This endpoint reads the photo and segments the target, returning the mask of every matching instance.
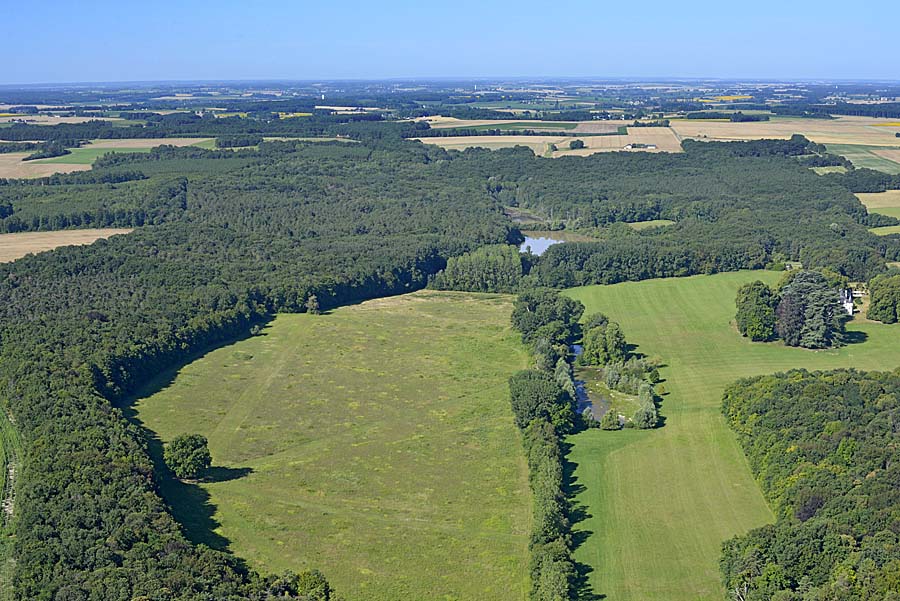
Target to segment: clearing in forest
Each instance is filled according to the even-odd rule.
[[[493,149],[521,146],[526,146],[532,149],[536,155],[556,158],[564,156],[585,156],[600,152],[626,151],[665,152],[682,152],[680,143],[671,129],[662,127],[627,128],[628,135],[586,135],[582,137],[537,135],[462,136],[414,138],[425,143],[438,145],[446,149],[463,150],[470,147],[479,147]],[[575,140],[584,142],[584,148],[571,150],[568,145]],[[644,145],[643,148],[627,148],[635,144]],[[557,150],[552,150],[551,145],[555,145]]]
[[[156,383],[156,391],[137,400],[133,408],[142,424],[165,441],[185,432],[207,435],[214,465],[209,480],[198,485],[166,481],[163,492],[192,539],[231,550],[265,573],[318,567],[348,600],[444,599],[523,600],[527,592],[531,504],[526,465],[508,399],[507,377],[526,365],[529,357],[509,323],[512,297],[426,291],[344,307],[324,315],[279,315],[258,335],[211,352]]]
[[[104,239],[114,235],[130,233],[133,229],[119,228],[92,229],[65,230],[41,232],[28,232],[5,234],[0,234],[0,263],[13,261],[28,254],[42,252],[63,246],[91,244],[99,239]]]
[[[723,597],[718,564],[722,541],[774,519],[751,474],[745,458],[720,412],[724,388],[738,378],[796,368],[825,369],[844,367],[885,370],[900,367],[900,325],[885,325],[857,319],[849,325],[855,343],[836,350],[816,351],[786,347],[779,343],[754,343],[740,336],[732,324],[737,287],[759,278],[773,285],[782,274],[760,271],[677,278],[570,289],[565,293],[584,302],[586,315],[599,310],[620,323],[629,342],[639,345],[637,351],[662,359],[665,390],[661,411],[666,424],[657,430],[586,431],[570,438],[573,447],[568,459],[575,464],[576,503],[588,517],[575,525],[576,539],[584,537],[574,556],[592,569],[589,577],[595,593],[616,601],[720,601]]]
[[[876,213],[900,219],[900,190],[891,190],[886,192],[876,193],[860,193],[855,194],[866,207],[870,213]],[[900,226],[884,226],[870,229],[872,232],[879,235],[885,235],[895,233],[900,233]]]

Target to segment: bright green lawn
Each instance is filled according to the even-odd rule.
[[[874,154],[871,150],[882,148],[877,146],[856,145],[850,144],[826,144],[827,152],[843,156],[850,160],[856,168],[868,168],[882,171],[888,173],[895,174],[900,173],[900,163],[891,160]],[[893,147],[882,147],[885,148],[895,148]]]
[[[164,492],[193,538],[220,545],[230,539],[230,549],[264,572],[318,567],[349,600],[366,601],[410,599],[521,600],[526,596],[531,505],[526,466],[508,400],[507,376],[526,365],[528,356],[509,324],[511,296],[422,292],[341,308],[328,315],[280,315],[258,336],[215,350],[180,370],[172,383],[135,403],[138,418],[164,441],[187,431],[208,436],[214,464],[226,481],[193,485],[169,483]],[[214,511],[211,517],[201,509],[207,495]]]
[[[576,558],[594,569],[590,576],[595,592],[612,601],[671,601],[722,600],[718,564],[720,545],[727,538],[772,520],[772,515],[750,473],[746,460],[719,412],[724,388],[737,378],[801,367],[824,369],[852,366],[865,369],[892,369],[900,365],[900,326],[856,322],[850,329],[868,337],[867,341],[837,350],[816,352],[770,343],[753,343],[739,336],[732,324],[736,289],[743,283],[759,278],[773,284],[782,274],[773,272],[742,272],[570,289],[567,294],[586,303],[586,314],[600,310],[621,323],[628,341],[639,345],[638,351],[661,357],[667,366],[661,370],[668,392],[660,410],[666,421],[664,427],[651,431],[628,430],[616,432],[589,430],[573,437],[570,458],[576,465],[577,484],[586,488],[576,497],[592,517],[576,525],[576,529],[592,533],[576,552]]]

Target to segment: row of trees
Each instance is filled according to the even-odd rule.
[[[736,321],[739,332],[754,341],[769,341],[781,338],[786,345],[815,349],[826,348],[843,345],[845,337],[845,325],[849,317],[843,308],[839,287],[846,287],[846,282],[838,276],[828,277],[817,271],[792,271],[787,273],[774,291],[762,281],[751,282],[739,288],[736,299]]]
[[[749,464],[776,517],[775,522],[727,541],[724,546],[720,565],[729,597],[746,601],[881,601],[900,597],[900,412],[900,372],[884,373],[841,370],[820,373],[798,370],[740,381],[726,389],[723,411],[749,460]]]
[[[533,495],[533,525],[530,545],[531,557],[531,589],[529,598],[535,601],[555,601],[572,598],[576,585],[577,574],[572,556],[573,542],[571,534],[570,506],[565,491],[561,437],[582,425],[575,411],[575,386],[568,357],[568,344],[574,341],[578,331],[578,321],[584,309],[580,303],[550,290],[528,290],[519,295],[512,314],[512,322],[534,353],[535,368],[518,372],[509,379],[510,397],[516,423],[523,433],[523,442],[529,466],[529,480]]]
[[[489,292],[512,293],[518,290],[526,266],[523,258],[515,247],[506,245],[486,246],[460,256],[449,258],[445,269],[435,274],[429,283],[430,287],[439,290],[455,290],[475,292]]]

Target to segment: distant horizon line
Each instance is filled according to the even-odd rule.
[[[813,77],[769,77],[705,76],[589,76],[565,75],[555,76],[539,75],[457,76],[436,76],[347,77],[323,78],[246,78],[224,79],[217,78],[203,79],[158,79],[32,82],[0,83],[0,89],[35,88],[136,85],[145,87],[156,85],[297,84],[391,82],[395,83],[464,82],[544,82],[558,83],[571,82],[590,82],[603,83],[612,82],[635,83],[691,83],[708,82],[731,83],[797,83],[874,84],[900,84],[900,79],[883,78]]]

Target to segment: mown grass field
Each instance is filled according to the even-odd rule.
[[[865,369],[893,369],[900,366],[900,327],[857,321],[849,327],[862,342],[836,350],[818,352],[785,347],[778,343],[752,343],[740,336],[732,325],[735,291],[742,284],[759,278],[774,284],[782,274],[771,272],[741,272],[569,289],[567,294],[585,303],[587,314],[599,310],[620,322],[629,342],[639,345],[637,351],[660,357],[666,366],[661,370],[667,392],[661,410],[666,425],[654,431],[587,431],[570,438],[577,487],[584,487],[576,498],[591,517],[575,525],[575,530],[590,533],[576,552],[576,559],[594,569],[589,576],[595,592],[613,601],[719,601],[723,598],[718,567],[720,545],[726,538],[772,521],[772,515],[751,475],[746,460],[720,413],[723,389],[737,378],[794,368],[827,369],[850,366]]]
[[[900,163],[885,157],[878,154],[878,151],[891,150],[891,147],[881,146],[869,146],[853,144],[826,144],[828,152],[846,157],[856,168],[868,168],[893,174],[900,173]]]
[[[138,399],[133,407],[139,420],[165,442],[183,432],[200,432],[209,438],[215,480],[198,485],[169,482],[163,492],[193,539],[229,548],[263,572],[319,567],[348,600],[369,601],[406,599],[519,600],[526,598],[531,505],[526,466],[509,404],[507,377],[527,364],[527,354],[509,323],[511,296],[421,292],[341,308],[328,315],[280,315],[258,336],[215,350],[156,383],[158,391]]]
[[[866,207],[870,213],[876,213],[900,219],[900,190],[891,190],[880,193],[860,193],[856,195],[859,199]],[[869,230],[878,235],[886,235],[894,233],[900,233],[900,226],[883,226]]]

